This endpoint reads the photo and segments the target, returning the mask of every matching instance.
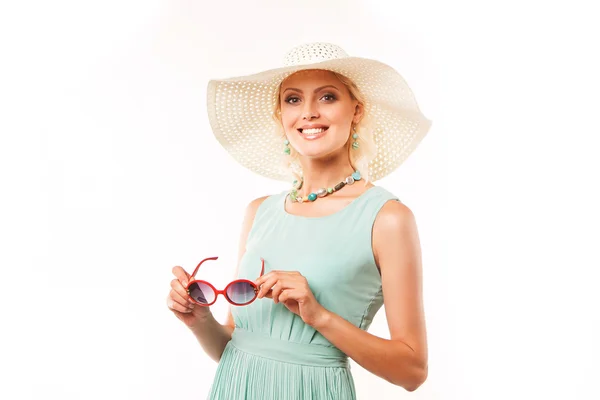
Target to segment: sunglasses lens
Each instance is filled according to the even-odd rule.
[[[253,300],[256,296],[255,287],[247,282],[239,281],[235,282],[228,286],[226,293],[228,297],[233,303],[238,304],[244,304],[248,303]]]
[[[215,300],[215,293],[213,289],[209,286],[204,283],[200,282],[194,282],[189,288],[190,296],[195,300],[202,304],[212,304]]]

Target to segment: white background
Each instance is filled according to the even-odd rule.
[[[416,213],[422,244],[430,371],[427,383],[411,394],[352,364],[359,399],[599,399],[600,389],[593,383],[599,375],[598,248],[599,239],[598,150],[600,93],[597,14],[583,1],[284,1],[74,1],[2,2],[0,9],[0,279],[0,399],[204,399],[217,365],[208,358],[185,327],[165,307],[173,265],[192,269],[201,258],[218,254],[220,261],[202,273],[221,287],[232,277],[243,210],[251,199],[285,189],[288,185],[262,178],[238,166],[212,137],[204,108],[208,79],[242,75],[278,66],[285,52],[298,44],[315,41],[335,42],[352,55],[379,59],[395,67],[409,82],[425,115],[434,121],[428,137],[398,171],[378,183],[396,194]],[[370,331],[374,334],[389,337],[382,309]],[[227,303],[221,298],[212,311],[223,322]]]

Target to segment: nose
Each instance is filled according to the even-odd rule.
[[[303,119],[308,120],[319,117],[318,109],[316,105],[312,102],[310,101],[306,101],[304,107],[302,117],[303,115]]]

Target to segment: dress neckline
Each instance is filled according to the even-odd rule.
[[[313,217],[309,216],[305,216],[289,213],[286,209],[286,202],[290,192],[283,192],[283,201],[280,205],[281,209],[286,216],[293,218],[308,220],[320,220],[334,217],[343,213],[348,209],[355,205],[359,200],[363,199],[369,193],[374,191],[379,186],[372,186],[366,190],[354,199],[348,204],[339,210],[333,213],[321,216],[315,216]]]

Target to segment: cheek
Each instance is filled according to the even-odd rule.
[[[351,110],[346,107],[334,107],[329,110],[328,116],[331,120],[341,125],[344,125],[351,121],[353,116],[352,110]]]
[[[282,124],[286,133],[293,131],[298,118],[297,114],[292,111],[287,111],[289,110],[283,111],[282,109],[281,120]]]
[[[294,120],[289,113],[282,113],[282,122],[283,126],[287,128],[292,125],[293,125],[294,121]]]

